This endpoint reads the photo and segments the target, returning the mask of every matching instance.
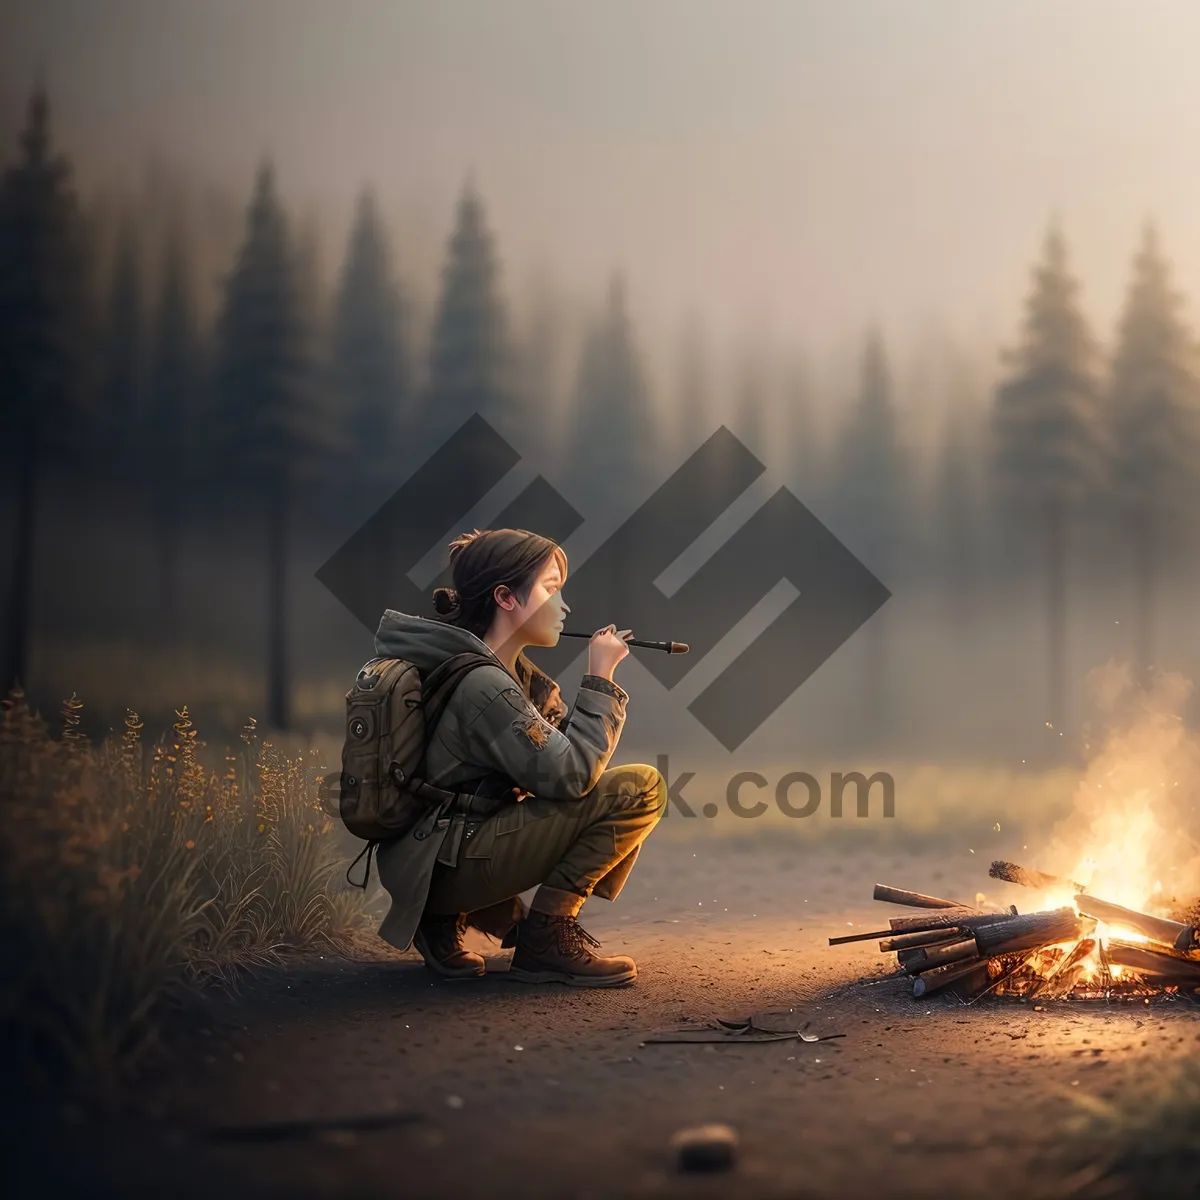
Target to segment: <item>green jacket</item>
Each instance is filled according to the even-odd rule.
[[[623,728],[628,694],[613,681],[585,673],[570,712],[562,701],[557,684],[521,654],[514,677],[486,644],[472,633],[446,623],[388,609],[384,612],[375,640],[375,654],[414,662],[423,677],[450,656],[468,651],[492,657],[496,664],[475,668],[460,683],[435,730],[430,731],[424,779],[438,787],[474,792],[481,777],[503,789],[516,787],[537,796],[570,804],[591,791],[610,762]],[[380,877],[393,903],[380,928],[379,935],[397,948],[408,949],[423,909],[435,863],[457,866],[464,822],[462,814],[434,821],[434,814],[406,835],[380,844],[377,859]],[[514,797],[503,804],[507,809],[520,803]]]

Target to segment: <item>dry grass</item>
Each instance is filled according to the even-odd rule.
[[[185,705],[172,732],[147,747],[137,713],[128,712],[123,733],[93,746],[79,731],[80,702],[73,696],[65,705],[58,738],[16,690],[5,700],[0,730],[0,917],[6,961],[0,975],[0,1029],[24,1067],[45,1078],[112,1090],[137,1069],[155,1041],[171,1001],[214,978],[231,984],[243,967],[279,962],[286,952],[319,947],[345,951],[363,930],[363,901],[334,887],[346,860],[336,825],[317,805],[317,782],[325,771],[313,750],[292,759],[258,736],[251,720],[238,751],[227,750],[216,770],[207,766]]]

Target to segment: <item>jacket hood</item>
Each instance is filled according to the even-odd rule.
[[[464,629],[440,621],[387,609],[384,613],[375,637],[375,651],[377,655],[404,659],[415,664],[422,673],[432,670],[454,655],[466,652],[481,653],[490,656],[503,671],[508,669],[482,639]]]
[[[400,658],[413,663],[423,675],[454,655],[465,652],[482,653],[491,657],[497,666],[512,678],[513,674],[483,640],[466,630],[440,621],[387,609],[384,613],[375,638],[375,653],[380,656]],[[569,713],[557,683],[521,653],[516,660],[516,681],[546,719],[557,727]]]

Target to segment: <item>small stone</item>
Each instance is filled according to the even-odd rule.
[[[462,1109],[465,1103],[462,1097],[455,1094],[453,1094],[446,1097],[446,1105],[452,1109]]]
[[[679,1130],[671,1137],[669,1145],[678,1157],[678,1166],[681,1171],[717,1171],[729,1169],[735,1163],[738,1140],[736,1133],[726,1124],[710,1124]]]

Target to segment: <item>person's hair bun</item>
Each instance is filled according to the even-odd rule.
[[[458,593],[454,588],[439,587],[433,591],[433,601],[435,609],[440,615],[451,615],[460,609]]]

